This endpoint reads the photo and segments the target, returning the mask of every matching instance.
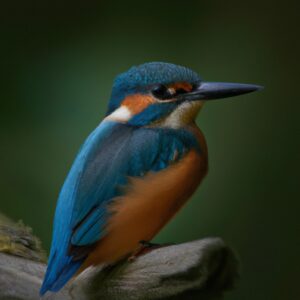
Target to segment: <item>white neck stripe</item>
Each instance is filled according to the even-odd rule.
[[[125,106],[122,106],[118,108],[105,118],[105,120],[115,121],[124,122],[128,121],[132,116],[132,114],[130,110]]]

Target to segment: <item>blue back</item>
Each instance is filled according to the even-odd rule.
[[[81,148],[65,181],[59,196],[54,222],[53,238],[47,272],[41,290],[42,295],[48,290],[58,291],[77,271],[92,248],[93,244],[106,235],[105,226],[110,216],[106,207],[125,190],[120,188],[128,183],[128,176],[142,177],[146,173],[150,171],[158,172],[174,162],[174,156],[175,150],[179,154],[176,159],[180,160],[191,148],[200,149],[197,141],[191,133],[183,129],[178,130],[153,128],[146,128],[117,123],[110,121],[104,121],[91,133]]]

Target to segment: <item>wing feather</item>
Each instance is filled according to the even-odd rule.
[[[68,279],[75,273],[87,254],[92,248],[93,244],[106,235],[105,226],[109,217],[107,206],[118,196],[122,194],[122,186],[126,186],[129,177],[141,177],[149,171],[158,171],[167,167],[175,158],[180,159],[195,142],[194,137],[186,132],[180,135],[178,130],[161,131],[148,128],[140,128],[108,121],[101,123],[88,138],[81,148],[67,177],[59,196],[54,223],[54,231],[49,263],[45,279],[41,292],[63,286]]]

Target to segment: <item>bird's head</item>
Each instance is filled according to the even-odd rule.
[[[262,88],[260,86],[247,84],[204,82],[197,73],[185,67],[168,63],[156,62],[151,62],[132,68],[116,77],[113,87],[106,119],[129,124],[135,126],[159,126],[180,127],[185,124],[192,123],[206,100],[230,97],[255,91]]]

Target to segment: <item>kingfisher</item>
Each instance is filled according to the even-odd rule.
[[[48,266],[40,292],[41,296],[48,291],[57,292],[73,277],[79,274],[88,267],[102,264],[110,265],[131,256],[147,246],[143,241],[150,242],[153,238],[180,209],[192,195],[207,173],[208,167],[208,153],[205,137],[197,126],[195,119],[206,101],[234,96],[260,90],[261,86],[250,84],[211,82],[203,81],[200,76],[189,68],[169,63],[159,62],[151,62],[130,68],[127,72],[118,75],[114,81],[106,115],[102,121],[83,143],[66,178],[59,195],[54,220],[53,236]]]

